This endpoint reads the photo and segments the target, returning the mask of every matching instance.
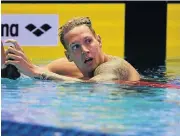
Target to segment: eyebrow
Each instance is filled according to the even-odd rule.
[[[90,36],[85,36],[84,39],[91,38]]]
[[[78,42],[74,42],[68,45],[71,47],[73,45],[80,44],[78,45],[82,45]],[[86,39],[91,38],[90,36],[86,36],[82,39]]]
[[[76,42],[69,44],[70,48],[71,47],[74,45],[80,45],[80,43]]]

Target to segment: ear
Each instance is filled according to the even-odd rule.
[[[64,52],[67,59],[71,62],[73,61],[71,58],[71,57],[68,51],[66,51]]]
[[[99,43],[100,47],[102,47],[102,43],[100,35],[97,35],[97,40]]]

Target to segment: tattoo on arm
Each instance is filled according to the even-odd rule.
[[[92,81],[96,81],[94,82],[103,81],[109,81],[118,80],[118,78],[116,74],[115,73],[114,65],[113,62],[107,62],[105,63],[104,63],[97,67],[94,73],[94,77],[89,80]]]
[[[92,80],[95,79],[95,80],[104,81],[122,80],[128,80],[129,74],[129,65],[122,59],[114,59],[114,60],[104,63],[97,67],[94,73],[95,78],[94,76],[92,79]]]
[[[47,80],[51,80],[66,81],[71,81],[82,82],[84,81],[76,78],[74,78],[61,75],[59,75],[55,73],[49,71],[45,71],[41,73],[38,77],[33,77],[36,79]]]

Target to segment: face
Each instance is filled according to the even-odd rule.
[[[85,25],[81,25],[74,28],[67,33],[65,34],[64,38],[66,42],[66,45],[68,49],[66,52],[66,55],[69,60],[74,61],[77,66],[81,71],[86,72],[90,72],[94,70],[99,64],[103,63],[103,53],[101,49],[101,40],[99,36],[94,36],[90,29]]]

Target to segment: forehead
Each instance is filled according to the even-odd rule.
[[[92,32],[91,31],[88,26],[84,25],[80,25],[82,26],[78,26],[74,28],[65,34],[64,37],[65,41],[69,43],[68,44],[71,42],[73,42],[75,40],[81,40],[79,39],[87,36],[93,36]]]

